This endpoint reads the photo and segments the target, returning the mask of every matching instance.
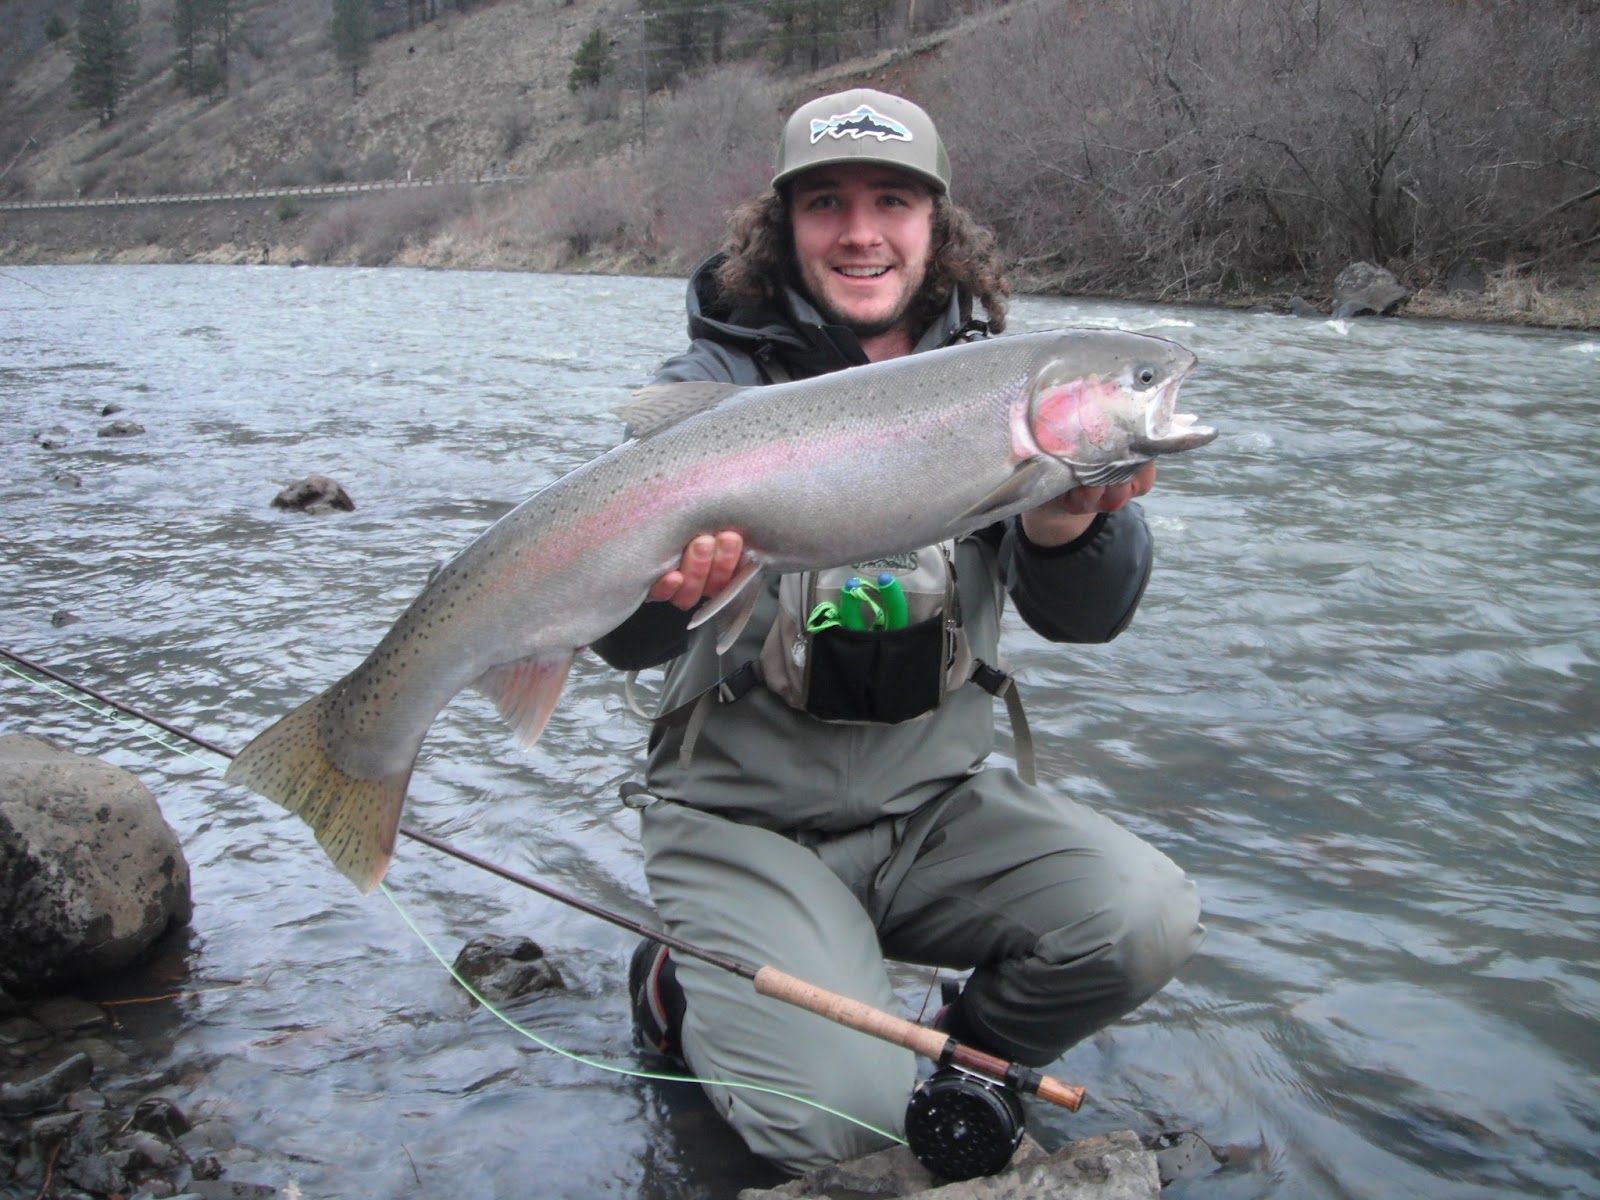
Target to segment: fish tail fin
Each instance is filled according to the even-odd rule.
[[[390,861],[412,766],[409,761],[403,770],[378,779],[361,779],[348,774],[332,761],[322,736],[320,714],[329,694],[325,693],[300,706],[253,739],[233,760],[223,778],[262,794],[301,818],[311,829],[335,866],[365,893],[373,890],[382,878]]]

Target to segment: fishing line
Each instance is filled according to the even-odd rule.
[[[810,1098],[763,1085],[739,1081],[709,1080],[687,1074],[652,1072],[610,1063],[565,1049],[517,1022],[471,985],[435,945],[385,883],[378,887],[407,927],[453,979],[489,1013],[525,1039],[568,1060],[596,1070],[627,1077],[660,1082],[688,1083],[761,1093],[796,1102],[856,1125],[897,1144],[906,1144],[902,1137]],[[152,725],[230,761],[233,753],[214,743],[75,682],[8,649],[0,648],[0,669],[52,695],[76,705],[170,751],[206,765],[211,772],[217,769],[197,754],[165,740],[119,715],[124,713],[143,723]],[[402,828],[401,832],[432,847],[559,900],[567,901],[630,929],[634,924],[459,850],[426,835]],[[635,931],[681,946],[680,940],[640,924]],[[17,669],[8,659],[37,672],[42,679]],[[87,695],[107,707],[99,708],[82,698]],[[717,962],[717,957],[699,951],[698,956]],[[69,691],[59,690],[50,680],[65,686]]]

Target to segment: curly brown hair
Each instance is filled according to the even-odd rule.
[[[944,195],[935,194],[931,251],[928,273],[910,309],[915,333],[919,333],[946,311],[954,289],[961,288],[963,322],[972,320],[972,299],[982,304],[991,333],[1004,331],[1010,288],[992,233]],[[757,304],[776,300],[782,288],[798,280],[793,259],[793,242],[786,194],[772,190],[742,205],[730,215],[722,248],[725,257],[714,276],[722,296],[733,303]]]

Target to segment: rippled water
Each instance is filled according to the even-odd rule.
[[[1191,1129],[1232,1152],[1229,1168],[1176,1189],[1194,1196],[1574,1196],[1600,1193],[1600,884],[1600,673],[1595,580],[1600,563],[1600,337],[1022,300],[1014,326],[1109,325],[1175,336],[1202,356],[1185,404],[1225,430],[1215,446],[1167,466],[1145,507],[1158,539],[1158,569],[1135,625],[1111,646],[1053,649],[1015,625],[1006,650],[1023,674],[1049,785],[1089,799],[1169,852],[1199,880],[1210,934],[1183,978],[1130,1018],[1069,1053],[1054,1073],[1090,1087],[1092,1103],[1076,1118],[1033,1108],[1032,1127],[1047,1144],[1081,1131]],[[230,746],[356,664],[428,574],[508,506],[616,441],[621,426],[606,410],[682,340],[679,282],[406,271],[89,267],[9,269],[0,280],[1,642]],[[142,1012],[143,1059],[191,1112],[225,1115],[262,1158],[231,1173],[325,1195],[720,1197],[773,1178],[682,1087],[636,1081],[541,1050],[469,1004],[388,902],[359,897],[324,865],[298,821],[218,781],[211,759],[186,759],[8,676],[0,677],[0,729],[40,733],[132,768],[158,794],[195,870],[185,998]],[[516,752],[484,700],[460,697],[435,725],[413,783],[409,822],[600,903],[648,916],[632,817],[614,799],[640,760],[644,733],[622,707],[617,680],[593,659],[581,661],[548,733],[532,754]],[[388,882],[417,925],[448,957],[478,932],[532,934],[559,961],[569,988],[512,1012],[562,1049],[632,1065],[623,972],[630,935],[404,842]],[[355,513],[313,518],[270,510],[274,491],[313,470],[338,477],[358,502]],[[142,438],[97,439],[109,402],[148,430]],[[901,996],[914,1013],[927,977],[906,971]]]

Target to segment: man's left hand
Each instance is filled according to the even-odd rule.
[[[1086,532],[1098,514],[1117,511],[1132,500],[1148,493],[1155,483],[1156,463],[1148,462],[1124,483],[1108,486],[1079,486],[1021,515],[1023,530],[1034,545],[1044,547],[1064,545],[1076,539]]]

